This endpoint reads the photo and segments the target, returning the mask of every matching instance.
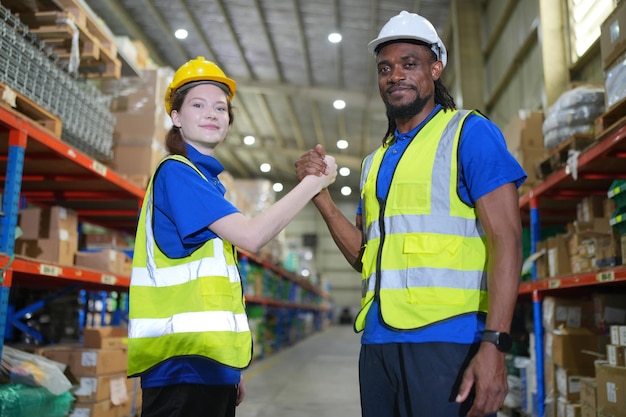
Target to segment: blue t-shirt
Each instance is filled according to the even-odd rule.
[[[473,114],[468,116],[462,129],[458,153],[459,195],[464,202],[473,207],[478,199],[505,184],[513,182],[518,188],[525,180],[527,175],[507,149],[505,140],[500,130],[488,119]],[[362,344],[436,342],[473,343],[478,341],[485,325],[485,314],[467,314],[411,331],[394,331],[384,325],[380,318],[378,301],[374,301],[369,309],[362,338]],[[377,180],[377,192],[379,198],[386,199],[395,168],[405,150],[421,128],[442,108],[438,105],[422,123],[412,130],[404,134],[395,133],[395,140],[384,155]],[[356,214],[362,215],[362,201],[360,201]]]
[[[172,160],[167,161],[162,164],[154,179],[154,232],[156,241],[160,249],[170,258],[180,258],[188,255],[205,242],[217,236],[207,227],[220,218],[239,211],[224,198],[226,190],[217,177],[224,169],[218,160],[210,156],[204,155],[187,144],[187,156],[206,177],[208,182],[201,178],[195,170],[185,164]],[[141,378],[142,389],[182,383],[192,383],[210,385],[230,385],[239,383],[241,372],[237,370],[198,356],[180,356],[163,362],[144,373]]]

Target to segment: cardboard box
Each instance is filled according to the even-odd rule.
[[[601,293],[595,292],[592,297],[594,303],[595,327],[602,329],[606,329],[612,325],[626,324],[626,294],[614,293]]]
[[[78,378],[78,385],[72,388],[72,393],[76,398],[77,401],[90,402],[96,402],[111,398],[113,391],[123,385],[126,392],[133,392],[136,378],[127,378],[126,373],[117,373],[95,376],[84,376]]]
[[[128,356],[127,351],[123,349],[108,350],[100,349],[93,349],[73,346],[61,345],[41,348],[42,355],[48,358],[68,365],[70,372],[77,377],[84,376],[92,376],[126,372]]]
[[[550,277],[555,277],[568,274],[571,272],[570,257],[567,248],[567,237],[563,234],[562,234],[547,238],[547,250],[549,274]]]
[[[128,343],[128,328],[108,326],[107,327],[89,328],[85,328],[83,336],[83,346],[87,348],[102,349],[123,349],[127,347]]]
[[[604,202],[607,198],[606,195],[591,195],[581,199],[580,203],[577,206],[577,220],[585,222],[592,222],[596,218],[602,218],[604,213]]]
[[[141,146],[143,145],[129,145],[117,144],[114,148],[114,157],[112,162],[112,166],[115,171],[124,175],[140,175],[151,176],[161,159],[168,154],[161,142],[155,142]]]
[[[597,410],[599,414],[603,414],[615,417],[626,417],[626,367],[614,367],[605,362],[597,361],[595,368],[597,387]]]
[[[127,401],[118,405],[116,405],[109,399],[97,402],[86,402],[80,401],[75,403],[72,411],[69,417],[126,417],[130,415],[132,411],[132,401]]]
[[[567,369],[557,366],[555,373],[557,390],[560,396],[567,399],[569,401],[573,401],[577,402],[580,401],[581,384],[580,383],[581,379],[585,377],[589,377],[594,375],[594,368],[579,370]]]
[[[582,328],[560,328],[552,331],[552,358],[554,363],[562,368],[569,369],[582,370],[594,369],[594,362],[595,356],[584,352],[598,352],[599,339],[597,334],[588,329]]]
[[[618,4],[614,10],[605,20],[601,25],[601,32],[600,39],[601,53],[603,69],[610,67],[613,63],[626,49],[626,3],[622,1]]]
[[[626,366],[625,359],[625,353],[626,347],[622,346],[614,345],[610,344],[606,346],[606,352],[608,363],[613,366]]]
[[[578,403],[570,403],[566,404],[566,417],[581,417],[581,405]]]
[[[545,152],[542,128],[544,117],[543,112],[530,110],[520,110],[511,120],[503,130],[503,134],[507,144],[507,148],[513,152],[519,149],[532,149]]]
[[[549,273],[548,261],[547,250],[547,241],[541,241],[537,242],[536,251],[536,255],[535,266],[537,279],[544,279],[548,277]]]
[[[546,296],[542,302],[543,324],[545,330],[550,331],[560,327],[577,328],[583,327],[590,328],[594,328],[594,304],[592,300],[577,298],[568,298],[562,297]]]
[[[579,382],[580,384],[580,402],[582,406],[587,406],[595,411],[597,404],[597,386],[596,379],[591,377],[582,377]],[[595,376],[595,369],[594,374]]]
[[[27,208],[20,210],[18,223],[23,233],[21,238],[28,239],[38,239],[42,238],[49,239],[70,240],[70,236],[78,236],[78,218],[75,211],[59,206],[55,206],[48,208]]]
[[[626,346],[626,325],[611,325],[610,328],[610,344],[622,346]]]
[[[103,249],[97,252],[84,252],[82,251],[76,252],[74,264],[77,266],[95,269],[97,270],[111,272],[111,273],[126,276],[130,276],[132,265],[132,259],[127,255],[124,252],[113,249]]]
[[[74,238],[69,240],[47,239],[25,239],[21,238],[16,240],[14,252],[18,255],[36,259],[43,262],[48,262],[63,265],[73,265],[74,261],[74,256],[77,250],[78,244],[76,235]]]

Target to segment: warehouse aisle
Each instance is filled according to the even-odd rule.
[[[247,392],[245,400],[237,409],[237,417],[360,417],[360,410],[358,384],[358,359],[360,344],[360,336],[354,333],[351,326],[333,326],[325,330],[315,334],[280,352],[257,362],[244,373]]]

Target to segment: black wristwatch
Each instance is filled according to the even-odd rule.
[[[493,343],[500,352],[507,353],[511,350],[512,346],[512,338],[508,333],[491,330],[484,330],[482,342],[488,342]]]

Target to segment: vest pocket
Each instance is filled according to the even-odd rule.
[[[412,181],[410,182],[399,182],[396,184],[392,184],[393,190],[394,191],[389,193],[394,197],[391,201],[391,208],[396,209],[409,210],[414,213],[417,214],[429,213],[431,205],[430,197],[431,193],[431,184],[427,181]]]
[[[211,310],[228,311],[232,310],[233,290],[229,278],[225,277],[206,277],[199,280],[200,285],[199,292],[202,296],[204,306],[203,310]]]

